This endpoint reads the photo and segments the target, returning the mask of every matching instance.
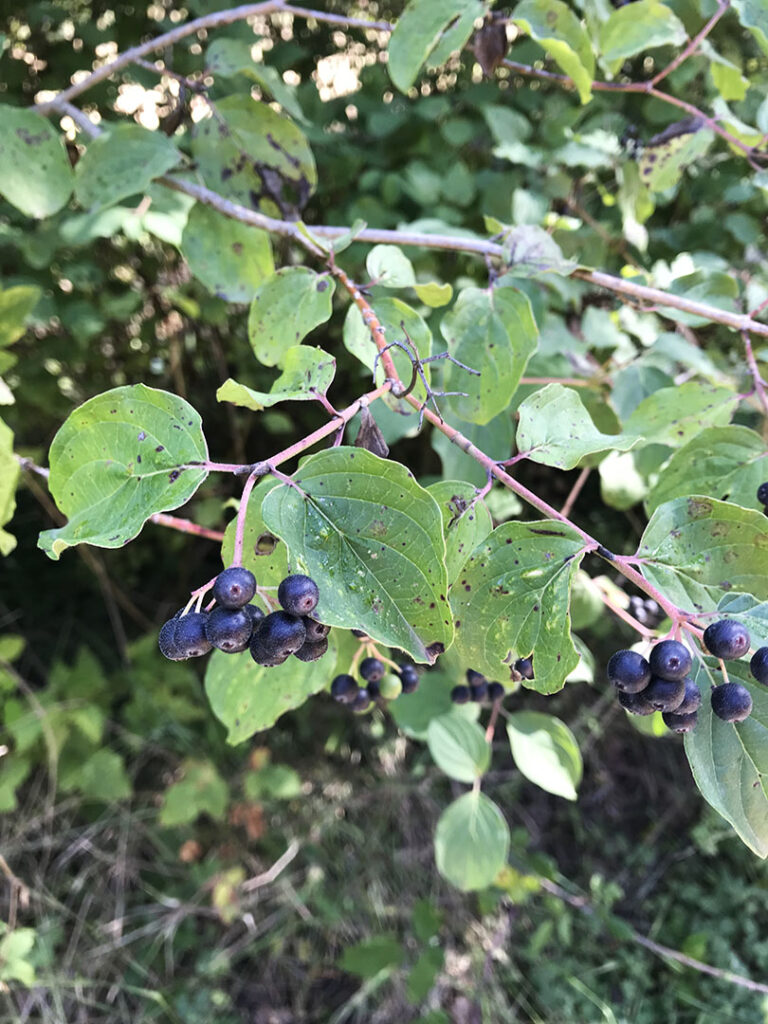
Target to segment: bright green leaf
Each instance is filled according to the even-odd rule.
[[[560,0],[523,0],[512,11],[512,21],[525,31],[546,50],[560,67],[575,83],[582,103],[587,103],[591,98],[591,83],[594,76],[595,62],[589,37],[574,11]]]
[[[436,764],[447,776],[461,782],[472,783],[484,774],[490,763],[490,747],[486,740],[482,729],[475,723],[452,713],[448,713],[431,720],[427,730],[427,745]]]
[[[154,178],[161,176],[181,161],[181,154],[168,137],[158,131],[150,131],[136,124],[121,124],[113,126],[90,142],[83,157],[78,161],[75,171],[75,198],[87,210],[102,209],[112,205],[127,197],[145,192]]]
[[[318,274],[305,266],[284,267],[265,280],[255,293],[249,314],[248,329],[249,340],[258,360],[266,365],[280,364],[286,350],[297,346],[314,328],[331,317],[334,280],[327,274]]]
[[[382,459],[363,449],[336,447],[304,459],[293,479],[296,485],[275,487],[264,501],[263,514],[268,527],[288,544],[292,569],[307,573],[317,581],[321,593],[317,616],[330,625],[362,629],[377,640],[410,653],[418,662],[433,661],[435,654],[426,649],[437,642],[449,646],[454,632],[445,591],[447,587],[441,512],[433,497],[416,483],[411,473],[398,463]]]
[[[509,667],[518,657],[526,657],[535,651],[536,679],[529,685],[545,694],[562,689],[566,676],[578,665],[579,657],[570,638],[569,593],[572,580],[581,560],[584,541],[569,527],[554,521],[532,523],[507,523],[500,526],[473,552],[451,589],[451,605],[456,622],[456,648],[465,663],[490,678],[509,678]]]
[[[583,769],[581,756],[577,742],[569,728],[559,719],[551,715],[530,711],[512,712],[507,721],[507,731],[513,756],[517,767],[525,777],[546,791],[570,800],[575,800]]]
[[[490,512],[483,501],[475,501],[477,495],[474,487],[462,481],[442,480],[426,488],[440,506],[446,545],[446,555],[445,560],[449,584],[453,582],[472,551],[493,530],[493,523]]]
[[[266,232],[228,217],[198,202],[192,209],[182,235],[180,249],[192,272],[214,295],[232,302],[248,302],[253,299],[261,285],[275,273],[270,240]]]
[[[0,554],[7,555],[16,547],[16,538],[3,528],[13,517],[16,506],[16,489],[21,470],[13,451],[13,434],[10,428],[0,420]]]
[[[305,346],[295,346],[284,351],[281,363],[283,371],[275,381],[269,392],[258,392],[229,378],[216,392],[217,400],[229,402],[256,411],[287,401],[314,401],[319,393],[325,395],[335,375],[336,361],[320,348]]]
[[[242,74],[256,82],[292,117],[301,120],[305,119],[293,88],[285,83],[276,68],[254,61],[251,55],[255,39],[251,42],[246,40],[218,37],[211,42],[206,51],[206,68],[210,74],[223,78],[228,78]]]
[[[451,49],[460,49],[472,30],[472,21],[483,14],[483,4],[477,0],[409,0],[395,27],[389,42],[388,69],[391,80],[400,91],[405,92],[414,84],[420,70],[456,18],[460,18],[468,12],[472,16],[467,24],[464,18],[465,27],[462,40],[451,35]]]
[[[706,428],[726,425],[733,415],[741,399],[733,390],[694,380],[679,386],[660,389],[643,400],[624,423],[625,435],[636,435],[642,437],[645,444],[664,444],[673,447],[681,446]]]
[[[25,333],[27,319],[40,299],[43,291],[36,286],[20,285],[0,291],[0,348],[4,348],[14,343]]]
[[[139,384],[114,389],[92,398],[73,411],[56,434],[49,451],[49,488],[60,510],[70,519],[66,526],[41,533],[38,544],[55,561],[66,548],[82,542],[109,548],[120,547],[137,535],[151,514],[177,508],[191,497],[208,474],[204,468],[182,468],[186,463],[207,461],[208,453],[199,415],[183,398]]]
[[[41,219],[58,212],[68,201],[73,189],[73,172],[61,137],[46,118],[31,110],[0,104],[0,194],[26,216]]]
[[[205,813],[216,820],[220,820],[224,817],[229,799],[228,787],[211,761],[189,759],[182,764],[182,778],[170,786],[166,792],[159,818],[160,824],[167,827],[173,827],[193,822],[200,814]]]
[[[600,26],[599,37],[600,50],[604,59],[613,65],[614,72],[623,60],[662,45],[680,46],[687,40],[687,33],[683,24],[670,8],[655,0],[637,0],[633,4],[614,10],[608,19]]]
[[[449,284],[439,284],[435,282],[430,282],[426,283],[417,283],[413,286],[417,295],[422,302],[431,307],[436,308],[446,305],[450,302],[453,294],[453,287]]]
[[[366,268],[371,278],[375,283],[388,288],[395,288],[410,287],[415,285],[415,277],[412,264],[399,247],[392,245],[385,245],[381,244],[374,247],[369,253],[366,260]]]
[[[449,881],[463,892],[477,890],[489,887],[505,864],[510,842],[509,828],[498,806],[480,791],[466,793],[451,804],[440,817],[435,832],[435,852],[438,871]]]

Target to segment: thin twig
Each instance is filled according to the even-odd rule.
[[[150,517],[150,521],[155,524],[170,528],[179,531],[219,542],[222,542],[224,538],[224,532],[215,530],[197,524],[190,520],[170,515],[166,513],[155,513]]]
[[[663,69],[650,80],[653,87],[669,75],[687,59],[694,54],[699,47],[728,9],[730,5],[730,0],[719,0],[718,9],[695,37],[691,39],[684,49],[680,51],[674,59]]]
[[[580,472],[569,493],[561,509],[561,514],[567,517],[569,517],[573,507],[591,472],[591,467],[584,467]]]
[[[290,843],[285,851],[268,870],[243,882],[239,888],[244,893],[252,892],[274,882],[297,855],[300,849],[299,843],[294,839]]]
[[[742,338],[744,343],[746,358],[754,384],[755,390],[767,415],[768,413],[768,396],[766,393],[766,385],[762,378],[753,350],[749,333],[746,331],[742,331]]]

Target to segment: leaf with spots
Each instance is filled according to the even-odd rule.
[[[768,600],[768,520],[762,513],[703,496],[690,496],[675,499],[658,507],[652,516],[640,543],[637,555],[644,560],[640,567],[642,574],[668,598],[686,610],[712,611],[725,594],[733,591],[751,594],[759,600]]]
[[[426,358],[431,354],[432,334],[425,320],[408,304],[397,298],[376,296],[372,304],[376,315],[384,330],[384,337],[387,343],[397,341],[404,342],[404,330],[420,358]],[[376,358],[376,349],[368,329],[357,306],[353,304],[349,307],[343,330],[344,347],[372,371]],[[409,353],[400,347],[394,347],[389,350],[399,377],[406,383],[410,382],[413,374],[413,361]],[[426,396],[422,380],[417,377],[413,393],[421,400]],[[381,384],[387,375],[380,358],[377,362],[376,383]],[[429,365],[423,367],[426,380],[430,381]]]
[[[75,196],[80,205],[91,211],[111,206],[125,198],[145,192],[155,178],[160,177],[182,160],[181,153],[162,132],[148,130],[137,124],[121,124],[113,126],[90,142],[83,157],[77,163],[75,173]]]
[[[74,182],[73,172],[61,137],[46,118],[31,110],[0,104],[0,194],[12,205],[27,216],[40,219],[50,216],[64,207],[72,193]]]
[[[49,487],[58,507],[69,518],[66,526],[41,533],[38,544],[55,561],[66,548],[82,543],[108,548],[120,547],[135,537],[152,514],[177,508],[191,497],[208,474],[204,467],[181,468],[187,463],[207,461],[208,453],[199,415],[183,398],[140,384],[113,389],[89,400],[72,412],[54,437],[49,454]]]
[[[244,742],[256,733],[272,727],[280,716],[303,705],[309,697],[324,689],[332,679],[336,664],[335,639],[331,631],[328,651],[321,659],[308,663],[292,657],[280,666],[266,668],[256,664],[247,652],[235,657],[215,650],[209,660],[205,675],[205,691],[212,710],[227,729],[227,743],[234,745]]]
[[[257,289],[251,306],[248,323],[249,340],[257,359],[266,366],[280,365],[288,349],[295,347],[316,327],[329,319],[332,311],[332,300],[335,284],[329,274],[318,274],[305,266],[284,267],[271,276]]]
[[[573,81],[577,89],[582,103],[587,103],[591,97],[591,84],[595,69],[595,61],[589,36],[578,17],[570,7],[561,0],[523,0],[512,11],[513,22],[540,44],[551,56],[559,66]]]
[[[535,679],[523,684],[544,694],[561,690],[567,676],[579,663],[579,655],[571,639],[569,605],[571,585],[582,558],[584,542],[571,528],[558,522],[544,520],[531,523],[509,522],[498,527],[474,551],[463,567],[451,589],[450,599],[456,626],[456,648],[466,664],[492,679],[509,679],[511,665],[516,659],[534,654]]]
[[[538,331],[527,295],[509,286],[487,290],[472,287],[462,291],[455,306],[443,318],[440,328],[451,355],[466,366],[480,372],[478,377],[455,365],[446,366],[446,379],[451,390],[464,392],[467,397],[455,397],[450,400],[451,406],[462,419],[484,425],[507,407],[531,356],[535,353],[538,343]]]
[[[612,450],[626,451],[639,444],[642,439],[624,434],[605,434],[598,430],[576,392],[559,384],[549,384],[527,397],[518,410],[517,448],[533,461],[562,469],[573,469],[587,455]]]
[[[318,394],[326,394],[335,374],[336,361],[320,348],[305,346],[295,346],[284,353],[282,363],[283,372],[277,379],[269,392],[258,392],[229,378],[218,390],[216,396],[218,401],[226,401],[256,411],[287,401],[315,401]]]
[[[266,102],[257,102],[247,95],[232,95],[216,100],[217,114],[197,123],[193,132],[192,151],[205,184],[219,194],[250,209],[257,209],[271,216],[296,220],[317,186],[317,174],[314,159],[306,137],[290,118],[275,111]]]
[[[716,386],[695,379],[680,386],[663,388],[644,398],[624,423],[625,434],[642,435],[645,444],[664,444],[673,447],[679,447],[698,435],[705,428],[728,425],[742,397],[732,389]]]
[[[472,485],[462,481],[442,480],[427,488],[438,503],[441,509],[446,546],[446,565],[449,584],[453,582],[470,553],[493,530],[493,521],[486,505],[482,500],[474,502],[477,497],[477,491]]]
[[[192,274],[206,286],[214,295],[232,302],[248,302],[252,300],[260,285],[275,272],[270,239],[266,232],[227,217],[202,204],[196,204],[191,211],[182,235],[180,248]]]
[[[438,649],[431,645],[449,646],[453,638],[453,627],[446,595],[445,549],[440,507],[404,466],[361,449],[338,447],[312,456],[303,461],[291,484],[274,488],[263,502],[263,516],[268,528],[288,544],[292,569],[305,573],[316,579],[321,593],[316,615],[329,625],[362,629],[379,642],[402,649],[419,662],[433,662]]]

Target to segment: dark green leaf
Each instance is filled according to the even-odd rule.
[[[510,840],[509,829],[499,807],[480,791],[466,793],[451,804],[440,817],[435,834],[435,852],[438,871],[455,886],[463,891],[479,890],[490,886],[505,864]]]
[[[348,972],[366,978],[374,978],[381,970],[398,967],[402,963],[404,956],[403,946],[394,935],[382,934],[346,948],[339,960],[339,967]]]
[[[193,207],[183,231],[180,248],[190,270],[214,295],[232,302],[249,302],[262,284],[274,274],[274,265],[269,237],[266,232],[227,217],[208,207],[198,203]]]
[[[330,318],[335,284],[329,274],[318,274],[305,266],[283,267],[264,281],[255,293],[249,314],[248,329],[249,340],[258,360],[266,365],[279,365],[287,350],[297,346],[316,327]]]
[[[768,0],[733,0],[733,6],[737,13],[740,23],[750,30],[764,54],[768,55]]]
[[[407,981],[407,990],[408,998],[413,1002],[421,1002],[428,995],[443,967],[445,958],[444,950],[438,947],[428,947],[422,951],[410,972]]]
[[[182,764],[183,777],[166,791],[159,819],[161,825],[168,827],[183,825],[194,821],[200,814],[205,813],[218,821],[224,818],[229,798],[228,788],[212,761],[189,759]]]
[[[577,265],[564,257],[561,249],[547,232],[535,225],[524,225],[510,230],[504,236],[503,242],[506,276],[521,278],[532,278],[548,274],[569,275]]]
[[[60,210],[68,201],[73,189],[74,177],[61,137],[48,120],[31,110],[0,104],[0,194],[10,203],[27,216],[39,219],[50,216]]]
[[[75,196],[80,205],[89,210],[102,209],[112,205],[129,196],[143,193],[154,179],[163,175],[181,161],[181,154],[168,137],[158,131],[150,131],[136,124],[121,124],[113,126],[89,143],[87,150],[75,167]]]

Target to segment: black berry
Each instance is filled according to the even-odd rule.
[[[229,609],[222,607],[215,607],[208,615],[205,628],[206,636],[213,646],[227,653],[235,653],[245,650],[248,645],[253,629],[253,622],[250,614],[241,609]]]
[[[531,657],[518,659],[514,663],[513,667],[520,675],[523,679],[534,680],[533,662]]]
[[[764,685],[768,685],[768,647],[760,647],[754,654],[750,662],[750,671],[753,677],[760,683]]]
[[[742,657],[749,650],[751,642],[749,633],[744,626],[733,620],[724,619],[712,623],[705,630],[703,634],[703,641],[706,648],[714,657],[724,660],[737,659]]]
[[[414,666],[409,664],[402,664],[400,668],[399,676],[402,684],[402,692],[406,694],[412,693],[418,688],[419,682],[419,676],[418,672]]]
[[[650,654],[649,661],[652,675],[668,681],[675,681],[684,679],[688,674],[692,666],[691,654],[686,646],[676,640],[663,640],[654,646]]]
[[[482,702],[487,699],[489,686],[487,680],[483,678],[481,682],[471,684],[469,688],[470,690],[470,699],[474,702]]]
[[[320,640],[315,642],[307,641],[295,652],[294,656],[303,662],[313,662],[324,656],[327,652],[328,648],[328,639],[325,637]]]
[[[173,637],[174,644],[184,658],[198,657],[208,653],[213,646],[206,635],[205,629],[208,615],[200,612],[191,612],[176,619]]]
[[[679,734],[683,734],[693,731],[697,723],[698,715],[697,710],[689,713],[665,712],[661,715],[665,725],[672,731]]]
[[[619,691],[618,696],[619,704],[628,712],[632,714],[645,716],[653,714],[657,709],[645,699],[645,691],[635,694]]]
[[[711,705],[713,713],[722,720],[733,723],[743,721],[750,715],[752,708],[752,698],[746,687],[739,683],[729,682],[713,687],[711,693]]]
[[[254,628],[255,629],[259,622],[265,617],[265,613],[260,607],[250,602],[249,604],[245,605],[243,610],[250,615]]]
[[[671,680],[657,676],[653,676],[648,686],[641,692],[646,703],[658,711],[667,712],[675,711],[683,702],[686,690],[685,680]]]
[[[468,686],[478,685],[486,681],[486,677],[482,674],[470,668],[466,670],[466,678]]]
[[[321,623],[310,617],[306,616],[302,618],[305,628],[307,642],[318,642],[326,637],[330,631],[330,626]]]
[[[607,668],[608,679],[618,690],[628,693],[637,693],[643,690],[649,684],[651,677],[651,669],[647,660],[639,653],[629,650],[621,650],[614,653],[609,660]]]
[[[352,703],[352,710],[356,712],[362,712],[368,710],[372,703],[370,694],[366,688],[360,688],[357,693]]]
[[[336,701],[346,704],[351,704],[357,696],[359,689],[358,683],[350,674],[340,674],[333,679],[331,686],[331,695]]]
[[[285,611],[297,616],[307,616],[313,611],[319,601],[319,590],[316,582],[306,575],[297,574],[286,577],[278,586],[278,601]]]
[[[380,682],[377,680],[371,680],[366,682],[366,689],[371,699],[377,699],[381,694]]]
[[[684,680],[685,686],[685,694],[682,702],[674,712],[678,715],[688,715],[698,710],[702,702],[701,694],[699,688],[692,678],[688,677]]]
[[[174,638],[176,624],[181,612],[177,612],[175,616],[164,623],[159,632],[158,639],[158,646],[164,657],[170,660],[183,660],[186,656],[177,648]]]
[[[368,634],[364,631],[357,629],[351,629],[352,635],[360,639],[368,639]]]
[[[768,505],[768,482],[764,482],[758,487],[757,492],[757,498],[758,502],[764,505]]]
[[[460,684],[453,688],[450,695],[453,702],[459,704],[466,704],[471,698],[471,694],[468,686]]]
[[[492,701],[499,700],[505,696],[506,691],[503,685],[499,682],[490,682],[488,685],[488,698]]]
[[[251,643],[251,654],[258,663],[263,664],[275,658],[285,658],[295,653],[305,644],[306,632],[301,618],[284,611],[275,611],[264,617],[256,626]]]
[[[361,662],[359,671],[362,678],[367,682],[379,682],[385,673],[385,666],[378,658],[372,657],[367,657]]]
[[[233,566],[222,571],[218,576],[214,584],[212,593],[217,605],[227,609],[238,609],[249,603],[256,592],[256,580],[253,573],[241,566]]]

